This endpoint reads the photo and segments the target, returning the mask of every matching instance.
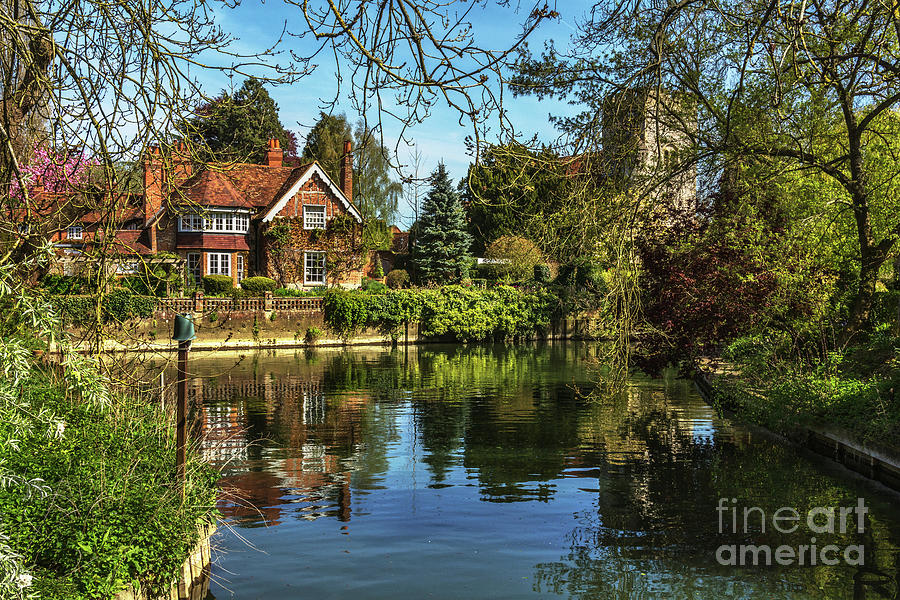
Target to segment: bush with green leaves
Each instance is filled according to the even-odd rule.
[[[87,277],[52,274],[48,274],[41,278],[40,283],[43,290],[47,293],[53,295],[83,294],[93,290],[97,286]]]
[[[274,291],[279,287],[278,283],[271,278],[260,276],[244,278],[240,283],[240,287],[247,292],[254,293],[260,295],[268,291]]]
[[[530,240],[523,237],[507,235],[501,237],[489,244],[484,253],[484,257],[488,262],[484,264],[481,270],[485,278],[501,281],[522,281],[533,277],[535,266],[542,263],[544,258],[539,248]]]
[[[211,296],[221,296],[231,294],[234,288],[233,280],[230,276],[224,275],[207,275],[202,278],[203,289],[205,294]]]
[[[371,279],[367,277],[362,277],[361,284],[360,288],[365,291],[375,293],[379,293],[384,291],[389,288],[383,283],[377,280]]]
[[[311,289],[305,290],[306,289],[288,288],[278,288],[273,291],[273,296],[278,297],[319,297],[324,295],[328,288],[325,286],[318,286]]]
[[[388,288],[395,289],[403,288],[408,286],[410,281],[410,277],[407,271],[402,269],[394,269],[387,274],[385,282]]]

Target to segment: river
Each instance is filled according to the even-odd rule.
[[[203,453],[224,474],[219,507],[226,525],[219,530],[209,600],[376,598],[747,598],[898,598],[900,577],[900,502],[898,496],[829,462],[783,446],[750,429],[721,418],[699,396],[691,382],[671,376],[657,380],[634,375],[619,394],[589,395],[601,373],[595,344],[561,343],[535,346],[414,346],[407,348],[326,349],[192,356],[190,392],[204,436]]]

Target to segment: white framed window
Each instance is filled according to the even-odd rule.
[[[244,255],[238,254],[235,256],[236,262],[236,276],[239,284],[245,277]]]
[[[80,226],[75,225],[67,227],[67,239],[78,240],[83,239],[83,228]]]
[[[311,251],[306,251],[304,262],[304,285],[324,285],[326,282],[326,269],[325,252]]]
[[[231,275],[231,253],[208,253],[207,258],[207,275]]]
[[[187,253],[187,274],[198,284],[200,283],[202,275],[201,260],[201,253]]]
[[[244,212],[221,211],[207,211],[204,216],[193,213],[181,215],[178,221],[179,232],[213,232],[236,233],[246,233],[249,229],[249,214]]]
[[[303,209],[304,229],[324,229],[326,226],[326,207],[323,205],[308,205],[304,204]]]

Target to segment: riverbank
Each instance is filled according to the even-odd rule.
[[[125,382],[115,382],[101,375],[89,358],[69,355],[64,364],[41,367],[35,366],[16,372],[14,390],[4,401],[0,430],[0,474],[6,483],[0,487],[0,554],[5,559],[4,566],[17,565],[12,580],[16,588],[11,598],[24,599],[34,592],[43,600],[68,600],[109,599],[128,587],[144,590],[154,597],[167,592],[182,572],[182,565],[201,538],[196,522],[214,520],[217,472],[202,461],[196,451],[189,451],[183,490],[175,479],[175,439],[173,423],[159,405],[123,392]]]
[[[762,428],[785,441],[810,450],[897,491],[900,491],[900,447],[879,439],[864,437],[864,432],[843,427],[838,423],[817,418],[809,406],[804,414],[795,407],[782,405],[773,408],[773,398],[758,386],[753,387],[735,366],[724,362],[706,359],[694,365],[694,379],[700,392],[712,406]]]

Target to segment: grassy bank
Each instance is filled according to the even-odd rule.
[[[0,562],[3,598],[80,599],[111,598],[128,583],[139,582],[144,588],[160,591],[175,580],[176,573],[197,539],[196,520],[209,515],[214,507],[216,474],[193,457],[188,467],[189,479],[184,499],[174,484],[174,429],[158,406],[116,393],[85,359],[75,358],[62,369],[39,369],[26,363],[4,365],[7,380],[0,390],[2,396],[0,426],[0,535]]]
[[[822,357],[798,358],[797,352],[787,353],[777,339],[758,337],[740,338],[727,348],[723,357],[731,366],[730,372],[715,378],[713,385],[716,401],[742,418],[780,433],[789,433],[799,427],[819,426],[840,428],[856,440],[900,451],[900,338],[883,331],[866,337],[863,341]]]

